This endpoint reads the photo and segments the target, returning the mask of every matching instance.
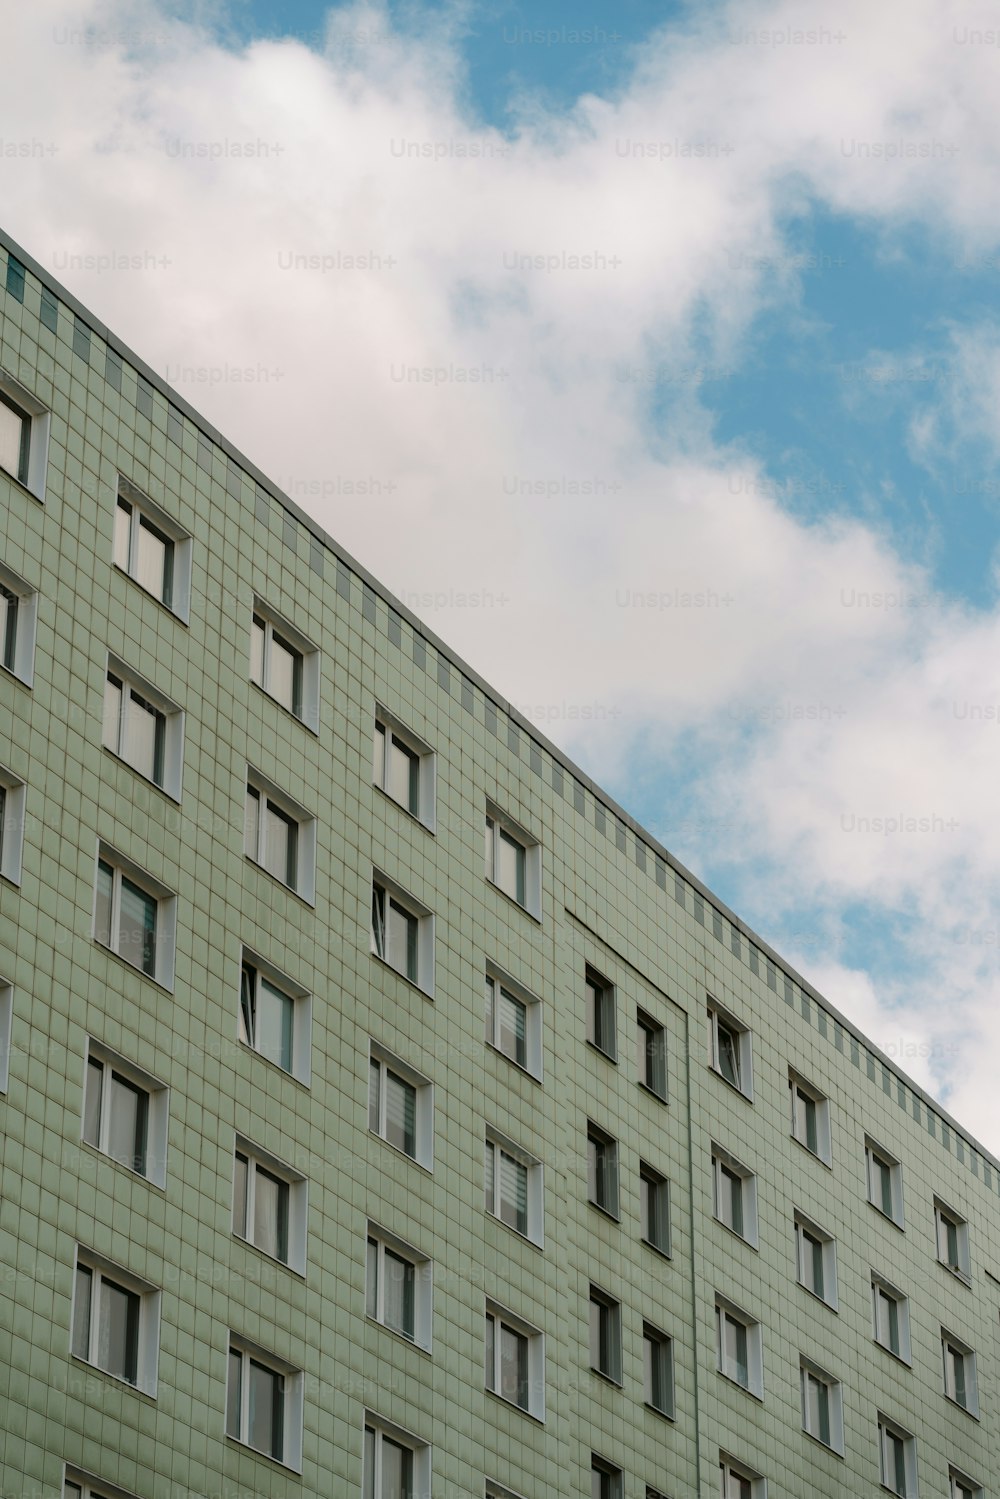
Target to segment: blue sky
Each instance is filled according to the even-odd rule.
[[[912,0],[905,7],[742,0],[687,7],[656,2],[328,6],[308,0],[41,0],[17,18],[23,68],[0,102],[0,134],[35,151],[30,162],[1,161],[6,228],[190,399],[489,680],[872,1035],[929,1048],[914,1075],[998,1147],[989,1057],[1000,1041],[1000,796],[1000,608],[997,600],[1000,365],[999,52],[975,36],[996,23],[986,3]],[[97,275],[79,258],[114,251],[139,257],[141,272]],[[357,499],[357,478],[374,481],[377,499]]]

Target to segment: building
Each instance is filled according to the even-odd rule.
[[[755,1499],[999,1493],[1000,1164],[325,534],[14,244],[0,262],[0,787],[0,1021],[4,1146],[0,1217],[4,1496],[293,1496]]]

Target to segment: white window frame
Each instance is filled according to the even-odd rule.
[[[872,1321],[874,1341],[894,1358],[907,1365],[911,1363],[909,1320],[909,1298],[876,1270],[871,1271],[872,1301]],[[890,1342],[880,1337],[880,1295],[896,1306],[896,1324],[899,1348],[893,1349]]]
[[[791,1115],[791,1134],[809,1153],[829,1167],[832,1163],[832,1149],[829,1098],[808,1082],[794,1069],[789,1070],[789,1080]],[[800,1100],[805,1104],[811,1104],[813,1109],[815,1144],[809,1142],[808,1117],[802,1118],[804,1112],[800,1107]]]
[[[245,784],[244,851],[246,858],[268,875],[310,905],[315,906],[316,846],[316,818],[269,778],[248,764]],[[294,881],[290,882],[267,865],[267,818],[261,815],[266,801],[279,816],[295,828]],[[251,797],[255,792],[257,799],[257,811],[253,820],[250,811]],[[257,827],[256,838],[252,835],[254,819]]]
[[[749,1485],[750,1499],[766,1499],[767,1491],[766,1479],[761,1475],[729,1455],[720,1451],[719,1458],[720,1484],[720,1499],[743,1499],[742,1484]]]
[[[226,1438],[275,1463],[296,1472],[302,1471],[303,1373],[276,1355],[230,1330],[227,1347],[226,1397],[224,1429]],[[283,1379],[282,1400],[282,1451],[280,1457],[253,1445],[249,1440],[249,1386],[251,1361]],[[231,1384],[231,1356],[234,1352],[241,1356],[240,1379],[240,1434],[229,1431]]]
[[[0,876],[14,885],[20,885],[22,874],[23,848],[26,813],[27,788],[25,782],[5,767],[0,766]]]
[[[620,1221],[620,1157],[619,1142],[593,1120],[587,1120],[587,1178],[589,1203],[616,1221]],[[609,1153],[606,1158],[606,1171],[607,1201],[602,1202],[599,1196],[601,1173],[598,1166],[597,1148],[602,1148]]]
[[[311,1081],[311,1036],[312,998],[309,992],[246,945],[241,948],[240,976],[236,1015],[238,1041],[250,1051],[307,1087]],[[243,990],[244,972],[246,968],[252,969],[257,986],[262,979],[292,1004],[291,1067],[286,1069],[280,1062],[269,1056],[258,1046],[256,1037],[251,1037],[243,1019]],[[259,1002],[259,998],[255,1003],[255,1017]]]
[[[621,1302],[592,1282],[589,1287],[589,1349],[591,1370],[612,1384],[623,1386],[622,1311]],[[606,1361],[602,1363],[602,1344],[607,1355]]]
[[[668,1258],[672,1256],[671,1241],[671,1191],[669,1178],[647,1162],[640,1160],[640,1223],[645,1225],[642,1231],[642,1241],[660,1254]],[[649,1221],[649,1210],[647,1206],[648,1187],[654,1187],[661,1204],[657,1211],[663,1230],[663,1242],[652,1236],[654,1224]]]
[[[717,1368],[721,1375],[747,1392],[762,1400],[764,1395],[762,1333],[760,1321],[723,1295],[716,1293],[715,1305]],[[738,1366],[733,1365],[727,1353],[725,1331],[729,1322],[743,1327],[745,1334],[748,1382],[740,1380]]]
[[[541,1161],[507,1136],[488,1126],[485,1135],[485,1145],[493,1147],[494,1182],[485,1181],[485,1211],[517,1234],[540,1247],[544,1247],[544,1211],[543,1166]],[[501,1196],[500,1186],[501,1152],[526,1169],[527,1181],[527,1227],[523,1235],[517,1225],[500,1216]],[[484,1173],[486,1168],[484,1151]]]
[[[433,833],[436,827],[436,758],[434,750],[394,714],[377,701],[374,709],[373,734],[373,783],[383,794]],[[416,808],[398,798],[390,788],[390,778],[387,772],[387,764],[393,739],[416,761]]]
[[[486,1389],[498,1398],[540,1421],[545,1420],[545,1360],[544,1333],[510,1310],[490,1298],[486,1298],[484,1313],[484,1340],[487,1351],[486,1320],[492,1318],[494,1330],[494,1355],[492,1372],[486,1359]],[[505,1328],[526,1341],[526,1405],[511,1399],[500,1389],[502,1363],[501,1340],[496,1333]]]
[[[431,1499],[431,1470],[432,1450],[430,1444],[412,1433],[368,1409],[364,1414],[362,1433],[362,1493],[374,1495],[374,1499],[385,1499],[381,1478],[381,1447],[384,1439],[411,1452],[412,1470],[410,1499]],[[371,1486],[367,1486],[367,1447],[366,1435],[370,1430],[373,1434],[372,1451],[374,1463]]]
[[[395,881],[376,867],[372,876],[370,932],[370,945],[373,956],[432,998],[434,994],[435,962],[435,920],[433,912]],[[415,965],[412,973],[394,961],[384,931],[382,939],[383,951],[379,951],[379,940],[376,931],[376,912],[377,892],[381,892],[383,919],[386,904],[391,902],[405,915],[416,923],[415,934]]]
[[[971,1260],[968,1219],[935,1195],[934,1200],[935,1229],[937,1256],[939,1262],[965,1284],[971,1284]],[[953,1259],[949,1248],[947,1231],[950,1226],[955,1230],[957,1257]]]
[[[674,1340],[671,1336],[647,1320],[643,1321],[643,1365],[644,1399],[646,1406],[672,1421],[675,1416],[674,1347]],[[666,1388],[665,1404],[657,1404],[654,1400],[654,1386],[652,1359],[654,1355],[651,1351],[653,1344],[659,1350],[663,1360],[664,1368],[662,1376],[665,1380]]]
[[[12,1033],[14,985],[0,976],[0,1094],[6,1094],[9,1086],[9,1067],[12,1042]]]
[[[418,1249],[390,1231],[368,1219],[366,1229],[366,1265],[365,1310],[366,1316],[391,1332],[427,1352],[432,1352],[433,1271],[432,1260]],[[384,1299],[385,1283],[385,1261],[387,1252],[410,1265],[413,1270],[413,1310],[414,1326],[412,1336],[404,1329],[397,1328],[386,1320]],[[374,1313],[369,1308],[370,1298],[368,1242],[373,1240],[377,1246],[377,1265]]]
[[[160,1307],[160,1291],[115,1263],[77,1244],[74,1256],[74,1273],[70,1339],[71,1356],[127,1386],[140,1390],[152,1398],[156,1398]],[[138,1299],[138,1314],[136,1340],[136,1377],[134,1381],[105,1368],[98,1361],[100,1338],[100,1310],[102,1289],[104,1280]],[[79,1273],[82,1269],[90,1272],[88,1319],[88,1349],[86,1354],[76,1352],[79,1286]]]
[[[136,1499],[132,1493],[70,1464],[65,1464],[61,1494],[63,1499]]]
[[[433,1146],[434,1142],[433,1121],[434,1103],[432,1082],[373,1039],[369,1039],[369,1066],[367,1072],[366,1104],[369,1120],[369,1131],[389,1146],[428,1171],[433,1171]],[[413,1156],[393,1144],[386,1135],[386,1107],[387,1097],[384,1081],[386,1069],[415,1089],[415,1111],[414,1130],[415,1152]],[[372,1129],[370,1122],[370,1097],[371,1067],[376,1063],[380,1070],[379,1103],[379,1129]]]
[[[487,801],[485,817],[486,850],[486,879],[511,900],[540,922],[541,918],[541,843],[491,801]],[[510,891],[500,880],[499,855],[501,836],[521,849],[523,856],[523,900],[519,900],[517,890]]]
[[[0,669],[8,672],[30,688],[33,683],[34,658],[39,592],[19,576],[0,563],[0,588],[13,599],[15,610],[12,621],[5,607],[2,617],[3,623],[0,633]]]
[[[968,1476],[966,1472],[957,1468],[953,1465],[949,1465],[949,1499],[982,1499],[984,1492],[982,1486]]]
[[[711,1148],[713,1180],[713,1216],[732,1233],[754,1248],[758,1247],[758,1220],[756,1174],[723,1147],[713,1142]],[[741,1199],[742,1227],[737,1227],[724,1212],[728,1192],[723,1179],[724,1171],[741,1181]]]
[[[880,1479],[883,1486],[900,1499],[915,1499],[917,1488],[916,1444],[914,1436],[892,1419],[878,1412],[878,1436]],[[890,1464],[888,1438],[897,1438],[903,1445],[904,1486],[901,1490],[896,1485],[895,1463]]]
[[[967,1342],[942,1326],[941,1336],[944,1382],[944,1393],[949,1400],[974,1418],[979,1419],[978,1383],[975,1351]],[[964,1400],[960,1396],[960,1388],[955,1377],[954,1360],[962,1360]]]
[[[15,411],[29,422],[27,442],[27,467],[22,477],[4,470],[8,477],[32,494],[41,503],[45,504],[47,461],[51,421],[51,413],[31,392],[4,370],[0,368],[0,393]]]
[[[836,1241],[829,1233],[804,1214],[796,1211],[794,1217],[797,1280],[799,1284],[813,1296],[835,1311],[838,1305]],[[813,1268],[813,1251],[809,1239],[820,1245],[823,1283],[822,1290],[817,1290],[814,1283]]]
[[[109,652],[104,681],[104,707],[102,717],[102,744],[116,757],[176,801],[180,801],[183,763],[184,711],[151,683],[137,673],[120,658]],[[133,759],[129,759],[127,738],[129,713],[133,697],[144,700],[163,717],[162,778],[158,781]],[[119,712],[111,714],[108,702],[108,677],[116,678],[121,686],[121,702]]]
[[[174,976],[177,896],[132,861],[102,840],[99,844],[95,860],[94,885],[93,935],[95,941],[140,973],[156,982],[169,991],[173,990]],[[157,906],[154,967],[153,973],[147,974],[142,966],[134,963],[120,951],[121,933],[121,883],[126,878],[145,894],[155,900]],[[113,878],[110,923],[110,941],[106,943],[98,933],[98,883],[99,867],[102,862],[111,866]]]
[[[585,968],[586,1020],[588,1044],[613,1063],[618,1061],[617,1038],[617,1009],[616,986],[589,963]]]
[[[524,1497],[503,1485],[488,1479],[485,1486],[485,1499],[524,1499]]]
[[[617,1465],[595,1453],[591,1455],[591,1493],[594,1499],[623,1499],[623,1470]],[[594,1484],[595,1477],[599,1479],[599,1484]]]
[[[491,961],[487,960],[485,967],[486,993],[485,1037],[487,1044],[514,1065],[537,1080],[541,1080],[543,1069],[543,1020],[541,1003],[537,996],[516,981]],[[500,1044],[502,1033],[500,1007],[496,1001],[498,987],[507,993],[508,997],[522,1006],[525,1012],[525,1060],[521,1062]],[[490,1025],[491,1011],[488,985],[493,982],[492,1025]]]
[[[661,1102],[668,1103],[667,1033],[664,1025],[642,1007],[638,1007],[636,1015],[636,1039],[640,1086]]]
[[[189,621],[191,581],[192,537],[164,510],[123,475],[119,474],[113,521],[112,553],[114,565],[160,605],[185,623]],[[139,530],[143,518],[151,530],[172,544],[170,601],[148,588],[139,580]],[[133,518],[129,525],[127,562],[123,565],[116,557],[115,537],[117,533],[119,500],[131,507]]]
[[[321,674],[319,649],[285,617],[272,608],[261,596],[254,594],[251,630],[250,681],[314,733],[318,734]],[[273,640],[274,634],[299,660],[299,710],[287,704],[272,690],[270,681],[272,661]],[[258,619],[262,622],[264,632],[260,678],[254,675],[254,628]]]
[[[866,1177],[868,1201],[881,1215],[900,1229],[904,1228],[903,1190],[902,1183],[902,1165],[898,1158],[870,1137],[865,1136]],[[887,1211],[883,1193],[881,1171],[875,1168],[888,1168],[889,1174],[891,1211]]]
[[[709,996],[707,1003],[709,1058],[710,1068],[731,1087],[752,1103],[753,1097],[752,1035],[750,1029],[717,1000]],[[732,1047],[723,1047],[721,1040],[724,1032],[732,1039]],[[731,1057],[732,1065],[726,1066],[725,1057]],[[731,1070],[735,1076],[728,1075]]]
[[[841,1381],[806,1356],[800,1354],[800,1386],[803,1430],[815,1440],[840,1456],[844,1456],[843,1390]],[[827,1412],[829,1431],[829,1440],[824,1439],[820,1431],[813,1431],[809,1392],[810,1380],[825,1387],[827,1395]]]
[[[303,1277],[307,1272],[308,1181],[302,1173],[261,1147],[244,1134],[237,1131],[234,1138],[233,1235]],[[286,1258],[282,1259],[257,1243],[252,1235],[257,1171],[258,1167],[287,1187]],[[236,1225],[237,1204],[236,1197],[237,1179],[235,1165],[237,1153],[247,1159],[246,1235],[239,1234]]]
[[[166,1164],[168,1139],[169,1091],[167,1085],[93,1038],[88,1037],[84,1060],[83,1111],[81,1126],[81,1139],[92,1148],[161,1189],[166,1186]],[[144,1157],[145,1171],[136,1173],[133,1166],[112,1156],[109,1148],[113,1108],[111,1086],[113,1075],[118,1075],[128,1084],[146,1095],[146,1119]],[[99,1099],[97,1141],[87,1139],[87,1108],[92,1062],[102,1067],[101,1089]]]

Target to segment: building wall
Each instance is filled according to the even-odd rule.
[[[920,1494],[946,1494],[950,1462],[993,1491],[998,1471],[998,1163],[389,595],[16,247],[25,287],[0,290],[0,368],[52,412],[44,502],[0,471],[0,562],[39,590],[33,686],[0,670],[0,766],[27,785],[21,883],[0,879],[0,976],[14,988],[0,1202],[0,1347],[8,1346],[2,1494],[57,1494],[66,1464],[131,1494],[361,1494],[363,1416],[367,1408],[430,1443],[435,1496],[482,1495],[488,1478],[530,1498],[590,1493],[591,1452],[622,1466],[625,1499],[642,1499],[647,1483],[676,1499],[718,1494],[720,1449],[767,1477],[769,1497],[878,1493],[877,1410],[916,1435]],[[156,1399],[70,1357],[74,1253],[80,1244],[161,1290]],[[167,1178],[163,1190],[80,1141],[88,1036],[169,1086]],[[92,938],[97,840],[104,840],[177,895],[173,987],[156,984]],[[228,1333],[233,1330],[304,1373],[301,1475],[225,1437]],[[185,710],[182,795],[171,799],[102,747],[103,693],[109,650]],[[236,1131],[308,1177],[308,1262],[304,1278],[232,1236],[233,1150]],[[118,475],[159,504],[192,538],[191,610],[186,625],[112,564]],[[311,1085],[305,1086],[238,1042],[239,973],[244,944],[312,995]],[[433,1260],[433,1345],[430,1354],[365,1318],[365,1224],[370,1218]],[[301,899],[244,857],[244,803],[248,762],[315,816],[316,903]],[[321,649],[320,717],[316,734],[249,681],[249,636],[255,594]],[[371,1039],[434,1082],[434,1170],[426,1171],[367,1130],[368,1050]],[[483,1390],[485,1297],[545,1332],[545,1422]],[[433,998],[372,956],[369,925],[373,867],[435,913]],[[374,703],[380,702],[436,752],[436,827],[432,834],[371,783]],[[544,1247],[538,1248],[483,1211],[483,1139],[490,1126],[544,1162]],[[541,1000],[544,1077],[530,1078],[483,1042],[483,974],[491,961]],[[489,800],[541,843],[542,917],[536,920],[484,879],[484,823]],[[761,1320],[765,1387],[761,1401],[717,1372],[714,1305],[719,1292]],[[745,1244],[712,1216],[712,1141],[757,1172],[759,1247]],[[843,1380],[845,1456],[835,1455],[801,1430],[800,1354]],[[752,1030],[753,1102],[708,1067],[706,1004],[711,995]],[[793,1213],[798,1209],[835,1236],[840,1301],[834,1312],[796,1283]],[[622,1387],[589,1370],[587,1289],[592,1281],[622,1302]],[[870,1273],[874,1268],[911,1296],[912,1368],[872,1341]],[[830,1097],[832,1166],[819,1162],[790,1135],[789,1067]],[[674,1336],[676,1408],[672,1422],[643,1405],[642,1319]],[[587,1204],[587,1119],[620,1142],[620,1220]],[[902,1161],[905,1229],[890,1224],[866,1200],[865,1135]],[[941,1326],[976,1349],[981,1420],[960,1411],[943,1393]],[[671,1258],[640,1242],[639,1160],[670,1178]],[[634,1042],[637,1005],[667,1029],[668,1103],[639,1087]],[[586,1042],[585,965],[616,984],[618,1063]],[[935,1259],[934,1194],[969,1220],[971,1287]],[[55,332],[39,320],[42,285],[60,301]]]

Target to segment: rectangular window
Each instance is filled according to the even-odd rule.
[[[24,783],[0,765],[0,876],[14,884],[20,884],[22,872],[23,842],[27,788]]]
[[[307,994],[244,948],[241,970],[238,1033],[240,1041],[283,1070],[307,1084],[310,1076],[309,1057],[310,1002]]]
[[[588,1194],[589,1201],[617,1220],[619,1214],[618,1167],[618,1143],[595,1124],[588,1122],[587,1140]]]
[[[978,1401],[975,1354],[969,1346],[954,1335],[942,1329],[941,1341],[944,1369],[944,1388],[946,1396],[973,1416],[978,1416]]]
[[[638,1075],[640,1083],[658,1098],[665,1102],[667,1097],[666,1028],[640,1009],[637,1013],[637,1047]]]
[[[617,1059],[615,987],[588,965],[585,971],[585,986],[587,1010],[587,1040],[612,1061]]]
[[[750,1031],[714,1001],[707,1006],[710,1066],[730,1085],[749,1099],[753,1097],[751,1041]]]
[[[369,1223],[368,1227],[366,1273],[366,1316],[428,1350],[431,1345],[431,1305],[432,1285],[430,1261],[418,1251],[395,1236]]]
[[[836,1245],[832,1237],[803,1215],[795,1213],[795,1231],[797,1266],[797,1276],[800,1284],[825,1303],[835,1308],[837,1304],[836,1265]]]
[[[648,1323],[644,1323],[643,1329],[644,1375],[644,1393],[645,1403],[664,1415],[672,1417],[674,1412],[673,1397],[672,1339]]]
[[[227,1392],[226,1432],[229,1437],[297,1471],[301,1465],[302,1423],[302,1375],[263,1351],[232,1336],[230,1341]]]
[[[32,683],[38,595],[28,584],[0,564],[0,666],[30,687]]]
[[[164,1186],[167,1127],[167,1091],[165,1087],[91,1040],[88,1049],[84,1102],[83,1141],[122,1165],[160,1186]]]
[[[916,1494],[916,1465],[915,1444],[913,1436],[880,1413],[878,1420],[881,1483],[901,1499],[912,1499]]]
[[[260,688],[316,733],[319,726],[320,655],[317,649],[289,623],[273,611],[260,598],[255,598],[251,624],[250,661],[250,678]]]
[[[148,976],[169,988],[173,981],[173,944],[175,899],[160,886],[102,844],[98,862],[95,899],[95,939]]]
[[[906,1364],[910,1362],[910,1352],[908,1298],[874,1271],[872,1277],[873,1324],[875,1341]]]
[[[484,1168],[486,1211],[536,1244],[542,1244],[542,1167],[538,1160],[522,1151],[514,1144],[491,1130],[486,1136]]]
[[[105,684],[103,742],[106,747],[144,776],[176,799],[180,794],[182,756],[183,715],[178,707],[133,673],[115,658],[111,658]]]
[[[309,903],[315,903],[315,818],[254,771],[247,782],[245,822],[245,855]]]
[[[764,1480],[730,1459],[720,1456],[720,1489],[721,1499],[764,1499],[765,1491]]]
[[[22,263],[8,252],[6,274],[6,292],[23,305],[25,280],[25,269]]]
[[[663,1254],[670,1255],[670,1221],[669,1182],[664,1176],[646,1163],[640,1162],[641,1226],[642,1240]]]
[[[800,1361],[800,1376],[803,1428],[809,1435],[838,1453],[843,1453],[842,1387],[838,1381],[804,1357]]]
[[[591,1284],[589,1305],[590,1311],[590,1354],[591,1368],[616,1384],[622,1384],[621,1310],[620,1303],[595,1286]]]
[[[803,1080],[794,1070],[790,1070],[789,1079],[791,1106],[791,1133],[796,1140],[815,1156],[828,1165],[831,1161],[831,1149],[829,1100],[817,1090]]]
[[[306,1182],[303,1177],[238,1134],[236,1141],[234,1158],[233,1233],[265,1254],[304,1275],[305,1268]]]
[[[432,1148],[431,1089],[429,1082],[372,1043],[369,1071],[369,1129],[395,1148],[430,1169]]]
[[[734,1233],[755,1246],[757,1241],[756,1176],[720,1146],[712,1144],[713,1185],[713,1215]]]
[[[44,503],[45,495],[47,455],[51,414],[27,388],[0,371],[0,467],[25,488],[40,502]]]
[[[151,500],[120,475],[115,515],[113,552],[114,564],[173,613],[186,620],[188,615],[190,587],[191,538]]]
[[[866,1161],[868,1196],[870,1203],[898,1227],[903,1227],[902,1172],[901,1163],[872,1141],[866,1138]]]
[[[416,1438],[367,1411],[365,1421],[363,1459],[363,1499],[429,1499],[431,1492],[430,1447]]]
[[[75,1357],[151,1395],[155,1395],[156,1381],[159,1293],[129,1274],[81,1249],[77,1251],[72,1323],[72,1352]]]
[[[544,1416],[544,1380],[542,1338],[540,1333],[492,1302],[487,1302],[485,1318],[485,1383],[488,1390],[540,1419]]]
[[[527,1063],[527,1006],[498,980],[487,973],[485,980],[486,1006],[486,1042],[524,1068]]]
[[[952,1466],[949,1469],[949,1499],[982,1499],[983,1491],[982,1486],[957,1469]]]
[[[540,844],[497,810],[488,805],[485,823],[485,871],[487,879],[537,919],[541,918],[541,874]]]
[[[0,389],[0,467],[22,484],[27,485],[30,449],[31,417]]]
[[[434,946],[434,926],[432,914],[383,875],[375,871],[372,884],[371,951],[380,959],[409,981],[422,989],[429,995],[433,994]]]
[[[969,1241],[969,1226],[966,1219],[943,1203],[940,1199],[934,1198],[936,1240],[938,1260],[963,1281],[969,1282],[971,1278],[971,1263]]]
[[[719,1372],[759,1398],[763,1398],[763,1368],[761,1330],[758,1322],[725,1298],[716,1296],[717,1355]]]
[[[376,704],[373,746],[373,783],[389,797],[433,831],[435,820],[435,758],[432,750],[385,709]]]
[[[40,302],[40,319],[43,326],[55,333],[58,327],[58,315],[59,303],[53,294],[46,288],[42,286]]]
[[[623,1474],[621,1469],[592,1453],[591,1478],[591,1499],[623,1499]]]

